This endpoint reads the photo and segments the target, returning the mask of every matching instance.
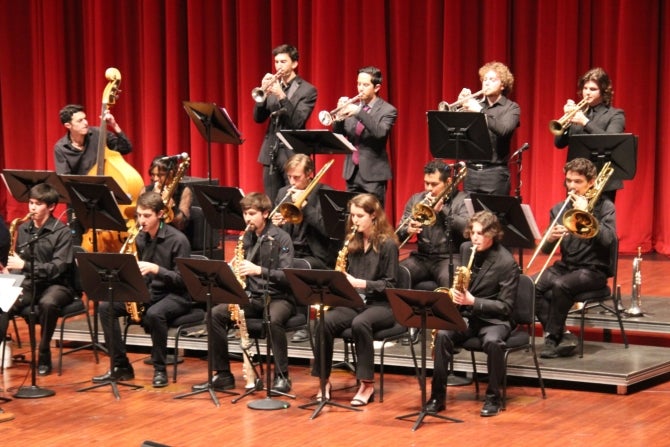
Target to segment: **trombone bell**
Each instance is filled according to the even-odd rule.
[[[563,225],[567,228],[570,233],[579,238],[588,239],[595,237],[599,231],[599,224],[592,214],[587,212],[575,209],[570,209],[563,215]]]

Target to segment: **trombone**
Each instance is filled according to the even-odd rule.
[[[412,212],[407,218],[403,219],[396,230],[396,234],[405,227],[409,227],[410,222],[414,220],[418,222],[423,226],[431,226],[435,224],[437,217],[434,207],[445,197],[450,197],[453,192],[467,175],[467,167],[463,163],[455,178],[449,178],[448,183],[444,190],[434,198],[427,194],[423,199],[412,207]],[[400,248],[406,244],[413,235],[409,234],[398,247]]]
[[[571,120],[577,112],[582,111],[582,112],[587,108],[588,104],[587,98],[583,98],[580,102],[575,105],[573,109],[565,113],[560,119],[549,121],[549,128],[551,133],[557,136],[562,134],[566,130],[571,126]]]
[[[441,101],[438,105],[438,111],[461,111],[464,104],[472,99],[475,99],[481,96],[485,96],[486,92],[484,88],[479,91],[471,94],[458,100],[453,103],[449,103],[445,101]]]
[[[251,92],[252,97],[256,103],[261,103],[266,100],[267,95],[267,91],[271,85],[278,81],[284,74],[283,69],[279,69],[266,84],[262,85],[259,87],[255,87]]]
[[[569,191],[568,196],[560,209],[551,225],[546,230],[531,259],[527,265],[526,270],[528,270],[534,261],[556,225],[559,219],[562,218],[562,225],[573,235],[579,238],[588,239],[595,237],[599,231],[599,224],[597,220],[591,213],[607,182],[615,170],[611,166],[611,162],[607,162],[600,171],[594,183],[593,187],[586,192],[585,196],[588,201],[586,210],[582,210],[573,208],[563,213],[568,204],[574,199],[574,190]],[[545,263],[535,279],[536,285],[553,256],[560,245],[565,235],[565,232],[555,243]]]
[[[270,213],[269,218],[271,219],[274,214],[279,212],[287,223],[296,224],[300,224],[303,219],[302,207],[305,205],[307,198],[323,176],[336,160],[332,159],[326,163],[316,175],[297,199],[293,203],[285,201],[290,197],[293,192],[291,187],[276,207]]]
[[[325,110],[320,111],[318,117],[321,124],[325,126],[329,126],[335,121],[340,121],[345,119],[337,114],[343,109],[348,106],[356,102],[361,100],[362,96],[361,94],[357,94],[355,97],[349,98],[346,102],[329,112]]]

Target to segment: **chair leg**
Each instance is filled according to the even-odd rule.
[[[619,325],[624,343],[626,350],[629,346],[627,336],[625,332],[621,316],[621,312],[619,306],[621,304],[620,287],[617,287],[617,291],[615,295],[611,298],[613,299],[614,309]]]
[[[585,319],[585,315],[587,308],[588,301],[585,301],[583,306],[581,310],[580,327],[579,344],[579,358],[583,358],[584,342],[584,335]]]
[[[473,378],[475,385],[476,397],[479,398],[479,383],[477,375],[477,371],[475,357],[475,353],[474,351],[470,351],[472,364],[473,368]]]
[[[20,350],[22,348],[22,344],[20,338],[17,324],[15,318],[12,318],[12,321],[14,329],[16,340],[17,346]]]

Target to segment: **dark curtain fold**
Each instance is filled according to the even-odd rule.
[[[218,178],[222,185],[239,186],[246,192],[262,189],[261,169],[255,160],[267,125],[253,122],[251,92],[266,72],[273,72],[272,48],[282,43],[294,43],[300,51],[298,73],[319,88],[316,108],[306,127],[320,129],[318,110],[333,110],[339,97],[355,95],[357,68],[376,64],[385,74],[380,95],[399,108],[398,119],[388,146],[395,178],[390,183],[387,212],[395,222],[407,198],[422,187],[422,167],[430,158],[426,114],[442,100],[454,101],[462,87],[479,90],[478,68],[489,60],[500,60],[512,68],[516,81],[511,98],[521,105],[521,127],[517,130],[513,147],[529,142],[531,149],[524,153],[520,194],[531,205],[541,230],[547,226],[549,206],[566,198],[561,175],[567,152],[555,149],[547,122],[560,116],[565,99],[576,98],[577,77],[593,66],[602,66],[612,77],[615,92],[613,104],[626,111],[626,130],[639,136],[637,176],[617,194],[618,230],[623,252],[654,250],[670,255],[669,156],[664,149],[670,138],[670,118],[660,103],[668,89],[663,73],[667,73],[670,13],[664,0],[365,0],[272,0],[118,0],[112,3],[95,0],[0,0],[0,169],[54,169],[52,146],[64,132],[57,112],[67,102],[85,105],[91,125],[98,125],[106,67],[116,66],[122,73],[121,94],[111,110],[134,144],[134,152],[126,158],[144,177],[153,156],[188,151],[192,157],[191,176]],[[183,110],[184,100],[210,102],[225,106],[246,140],[241,146],[212,143],[210,167],[207,144]],[[25,205],[15,203],[3,184],[0,188],[0,212],[7,221],[25,211]],[[342,160],[339,156],[322,181],[342,189]],[[518,187],[517,168],[513,163],[513,188]],[[332,157],[318,156],[319,166]]]

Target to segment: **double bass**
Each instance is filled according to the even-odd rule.
[[[117,68],[111,67],[105,71],[105,76],[108,81],[102,96],[101,121],[96,163],[88,173],[88,175],[103,176],[109,176],[114,178],[121,188],[131,199],[131,203],[127,205],[120,205],[119,209],[126,220],[127,228],[133,228],[135,224],[135,211],[137,199],[144,186],[142,177],[130,164],[126,162],[121,154],[108,148],[106,144],[107,140],[107,124],[104,118],[111,105],[115,104],[120,91],[121,73]],[[102,230],[96,230],[98,252],[119,252],[127,235],[116,231]],[[82,245],[89,251],[93,251],[93,233],[90,228],[83,238]]]

